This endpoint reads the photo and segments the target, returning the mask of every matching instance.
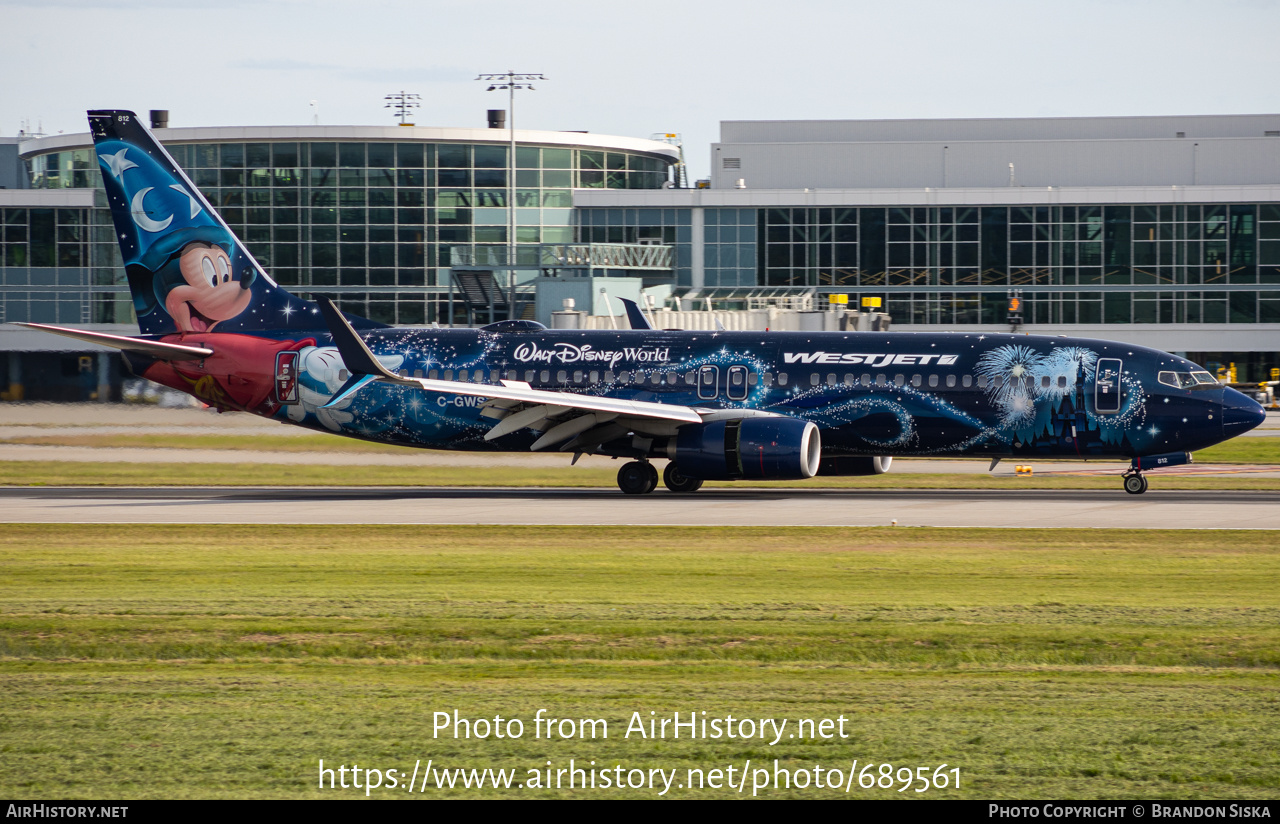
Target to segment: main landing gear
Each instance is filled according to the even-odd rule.
[[[671,492],[680,493],[691,493],[696,491],[703,485],[703,479],[693,478],[681,474],[676,463],[673,461],[668,463],[663,473],[663,483]]]
[[[659,478],[657,470],[647,461],[637,461],[626,462],[620,469],[617,476],[617,482],[621,491],[627,494],[648,494],[656,489]],[[680,473],[675,462],[669,462],[662,475],[663,484],[671,491],[678,493],[691,493],[696,491],[704,484],[702,479],[688,477]]]
[[[1139,472],[1132,472],[1132,471],[1123,475],[1123,482],[1124,488],[1127,493],[1136,495],[1144,493],[1148,487],[1148,482],[1144,475]]]
[[[617,484],[622,492],[628,494],[647,494],[655,490],[659,479],[657,470],[647,461],[632,461],[623,465],[620,469],[617,476]]]

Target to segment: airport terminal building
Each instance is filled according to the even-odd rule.
[[[665,142],[569,132],[515,132],[515,265],[529,277],[633,276],[665,301],[730,308],[760,299],[824,304],[827,292],[882,299],[896,330],[1009,329],[1009,299],[1021,299],[1019,331],[1119,339],[1181,353],[1205,365],[1236,363],[1240,380],[1263,380],[1280,362],[1280,115],[869,121],[728,121],[711,149],[712,177],[693,188],[679,188],[677,149]],[[509,163],[506,129],[312,127],[167,128],[157,134],[273,277],[302,295],[331,294],[348,310],[385,322],[411,324],[477,320],[459,273],[507,263]],[[0,216],[0,320],[77,324],[129,324],[130,304],[89,138],[86,134],[0,141],[0,187]],[[33,397],[32,375],[53,367],[24,363],[35,333],[6,331],[0,343],[9,353],[0,389],[27,383],[25,397]],[[670,252],[637,268],[618,263],[622,251],[657,247]],[[561,268],[568,244],[600,261],[588,269]],[[61,370],[85,372],[83,358]]]
[[[1007,331],[1009,297],[1020,294],[1023,332],[1114,338],[1186,354],[1203,363],[1237,363],[1241,380],[1261,380],[1280,363],[1280,115],[979,120],[725,122],[713,153],[709,189],[574,193],[582,240],[629,240],[649,234],[672,219],[688,228],[689,245],[675,274],[686,294],[724,299],[807,290],[881,298],[897,331],[973,328]]]

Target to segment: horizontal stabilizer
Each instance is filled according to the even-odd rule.
[[[317,296],[316,301],[320,308],[332,337],[346,368],[354,375],[372,375],[391,382],[412,385],[415,381],[396,375],[380,363],[331,299]]]
[[[379,379],[378,375],[360,374],[353,374],[346,382],[333,396],[330,400],[319,408],[326,409],[336,406],[349,397],[353,395],[369,383]]]
[[[205,347],[168,343],[122,336],[33,323],[15,322],[14,324],[120,350],[144,355],[165,361],[188,360],[199,360],[215,354],[213,350]]]

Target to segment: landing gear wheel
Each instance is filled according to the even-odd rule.
[[[656,468],[646,461],[632,461],[623,465],[617,474],[617,482],[621,491],[627,494],[646,494],[652,492],[656,488],[658,481],[658,474]]]
[[[1148,487],[1148,481],[1142,474],[1135,473],[1124,476],[1124,488],[1127,493],[1136,495],[1144,493]]]
[[[668,463],[663,473],[663,483],[671,492],[682,493],[691,493],[696,491],[704,484],[702,479],[688,477],[680,473],[675,461]]]

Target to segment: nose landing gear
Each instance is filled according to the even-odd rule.
[[[1148,481],[1140,472],[1132,471],[1123,475],[1123,482],[1124,488],[1127,493],[1136,495],[1144,493],[1148,487]]]
[[[659,480],[658,471],[648,461],[632,461],[623,465],[620,469],[617,476],[617,484],[622,492],[628,494],[647,494],[655,490]]]

